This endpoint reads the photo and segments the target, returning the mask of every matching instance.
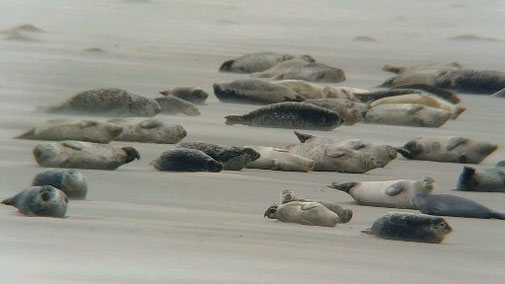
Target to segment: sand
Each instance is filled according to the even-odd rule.
[[[446,217],[454,231],[439,245],[382,240],[361,234],[379,216],[394,209],[357,206],[347,194],[325,187],[332,181],[381,180],[433,176],[438,184],[437,191],[468,197],[497,210],[505,211],[505,193],[464,193],[452,191],[463,165],[397,159],[383,169],[377,169],[363,175],[318,172],[298,173],[246,169],[239,172],[203,173],[160,173],[149,166],[149,162],[171,146],[116,142],[112,144],[135,146],[143,158],[113,171],[82,170],[89,181],[88,201],[70,201],[67,219],[33,218],[21,216],[14,207],[0,206],[0,270],[2,283],[280,283],[427,283],[502,283],[505,278],[505,221]],[[30,155],[38,141],[12,139],[44,119],[65,117],[34,112],[36,106],[56,104],[82,90],[104,87],[116,87],[149,97],[158,97],[157,90],[181,86],[200,87],[213,94],[211,84],[249,76],[216,72],[222,62],[248,52],[271,51],[311,55],[321,62],[344,69],[348,80],[338,85],[371,89],[393,75],[380,71],[384,64],[408,65],[459,62],[468,67],[503,70],[504,43],[484,41],[450,41],[446,39],[462,34],[473,34],[486,38],[505,39],[502,2],[448,1],[289,1],[269,0],[247,1],[230,0],[222,1],[189,0],[179,1],[36,1],[3,0],[0,6],[0,29],[7,29],[22,23],[31,23],[45,32],[37,33],[21,32],[31,40],[7,40],[8,34],[0,33],[0,198],[8,197],[29,186],[34,175],[41,170]],[[463,94],[461,104],[468,109],[459,118],[435,129],[360,124],[340,127],[330,132],[306,131],[311,134],[336,138],[361,138],[373,142],[399,146],[413,138],[425,135],[459,135],[496,142],[502,148],[476,167],[488,167],[505,158],[503,133],[505,100]],[[203,141],[232,145],[281,146],[298,142],[291,130],[224,125],[224,116],[251,111],[256,106],[221,103],[212,95],[197,117],[158,115],[158,119],[183,125],[188,131],[187,141]],[[355,212],[352,221],[331,229],[281,223],[263,218],[263,212],[270,204],[276,204],[281,189],[290,189],[302,197],[335,201]],[[376,42],[351,41],[357,36],[371,36]]]

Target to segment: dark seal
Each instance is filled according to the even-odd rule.
[[[261,155],[253,149],[248,147],[226,146],[203,142],[183,142],[178,144],[178,147],[199,150],[210,156],[210,157],[223,164],[225,170],[240,170],[244,168],[251,162],[258,159]]]
[[[11,205],[17,208],[23,214],[29,216],[37,216],[61,218],[65,217],[68,201],[67,197],[63,191],[49,185],[42,186],[37,186],[31,187],[10,198],[3,200],[2,203],[7,205]]]
[[[150,163],[156,168],[161,171],[182,171],[195,172],[199,171],[220,172],[223,168],[223,164],[215,160],[203,152],[195,149],[178,148],[172,149],[162,153],[160,157]]]

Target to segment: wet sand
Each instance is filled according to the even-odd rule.
[[[89,182],[88,201],[70,201],[67,219],[31,218],[21,216],[14,207],[0,206],[0,270],[3,283],[275,283],[282,281],[293,283],[417,283],[434,282],[501,283],[505,277],[505,221],[446,217],[454,231],[439,245],[382,240],[361,234],[380,215],[390,211],[416,211],[357,206],[347,194],[325,187],[332,181],[381,180],[433,176],[438,184],[437,192],[454,194],[470,198],[498,211],[505,211],[505,193],[464,193],[452,191],[463,165],[397,159],[384,168],[361,175],[322,172],[298,173],[246,169],[239,172],[203,173],[160,173],[148,164],[171,145],[163,145],[112,142],[116,145],[135,146],[143,157],[114,171],[83,170]],[[216,72],[222,62],[249,52],[270,51],[313,55],[318,61],[344,69],[348,80],[338,85],[371,89],[393,75],[380,70],[384,64],[408,65],[459,62],[467,67],[503,70],[503,42],[446,40],[461,34],[476,34],[485,38],[504,39],[503,20],[504,4],[443,1],[387,1],[340,2],[273,1],[203,1],[7,1],[0,4],[0,30],[22,23],[31,23],[45,31],[40,33],[22,33],[35,41],[4,40],[5,35],[0,33],[0,173],[0,198],[8,197],[29,186],[34,175],[40,171],[30,153],[38,141],[12,139],[42,120],[66,116],[42,114],[34,111],[37,106],[56,104],[82,90],[104,87],[116,87],[149,97],[158,97],[157,90],[180,86],[201,87],[211,94],[199,117],[157,115],[158,120],[184,125],[188,132],[187,141],[203,141],[232,145],[261,145],[278,147],[298,142],[291,130],[224,125],[224,115],[245,113],[257,106],[220,103],[212,93],[212,84],[249,76]],[[306,131],[315,135],[338,138],[361,138],[368,141],[399,146],[413,138],[425,135],[458,135],[495,142],[501,148],[477,167],[488,167],[505,158],[503,133],[505,100],[462,94],[462,105],[468,109],[458,118],[436,129],[360,124],[340,127],[330,132]],[[263,212],[270,205],[278,202],[278,192],[289,188],[302,197],[335,201],[354,211],[353,219],[332,229],[281,223],[263,218]],[[372,36],[377,42],[351,41],[358,36]],[[105,52],[88,52],[88,48],[99,48]]]

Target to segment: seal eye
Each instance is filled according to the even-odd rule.
[[[42,192],[41,197],[43,201],[48,201],[50,198],[49,193],[47,191],[43,191],[45,192]]]

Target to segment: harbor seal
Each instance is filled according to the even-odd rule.
[[[219,71],[224,72],[247,73],[260,72],[264,71],[281,62],[288,60],[295,59],[308,62],[316,62],[311,56],[307,55],[300,55],[282,54],[271,52],[260,52],[258,53],[254,53],[246,54],[242,56],[235,59],[226,61],[220,66]]]
[[[140,159],[140,155],[136,149],[132,147],[123,147],[121,148],[113,146],[88,142],[70,141],[64,141],[62,142],[57,142],[37,144],[33,150],[33,154],[36,161],[41,167],[72,168],[114,170],[124,164],[129,163],[136,159]]]
[[[75,140],[89,142],[102,143],[106,144],[115,139],[123,130],[123,128],[117,125],[110,123],[106,123],[90,120],[81,120],[53,119],[40,124],[17,137],[19,139],[42,140],[52,141]]]
[[[224,146],[210,143],[202,142],[182,142],[177,145],[178,147],[183,148],[199,150],[203,152],[215,160],[223,164],[225,170],[240,170],[246,167],[246,165],[253,161],[257,160],[260,157],[260,153],[251,148],[247,147],[229,146]]]
[[[173,96],[195,104],[201,105],[205,104],[206,99],[208,98],[209,94],[203,90],[199,88],[189,87],[178,87],[173,89],[163,90],[159,92],[161,95],[168,96]]]
[[[415,196],[420,192],[426,192],[431,193],[434,189],[434,180],[430,177],[426,177],[416,180],[394,180],[382,181],[360,182],[332,182],[328,187],[343,191],[349,194],[358,204],[363,205],[379,207],[406,208],[411,209],[417,209],[414,203]]]
[[[146,143],[173,144],[177,143],[187,136],[187,132],[182,125],[168,124],[156,119],[132,120],[120,118],[109,120],[110,123],[113,123],[123,128],[122,133],[113,140],[120,141],[139,142]]]
[[[69,199],[85,199],[88,191],[88,186],[87,181],[80,171],[74,170],[47,170],[41,172],[36,175],[32,182],[32,186],[40,186],[49,185],[59,189],[63,191]]]
[[[296,99],[296,93],[288,88],[271,83],[258,80],[253,80],[249,79],[247,80],[236,80],[230,83],[217,83],[213,85],[214,92],[216,96],[221,102],[234,103],[268,104],[272,103],[283,102],[285,98]]]
[[[469,191],[492,192],[505,192],[505,161],[501,161],[493,168],[477,169],[472,167],[464,166],[462,171],[459,176],[456,189],[460,191]]]
[[[372,225],[372,227],[361,232],[363,233],[385,239],[432,243],[441,243],[448,234],[452,232],[451,226],[441,217],[436,217],[420,214],[397,212],[389,212],[376,220]]]
[[[195,149],[180,148],[176,148],[164,152],[155,160],[150,163],[160,171],[182,171],[195,172],[199,171],[220,172],[223,168],[223,164],[215,160],[203,152]]]
[[[414,203],[418,210],[425,214],[441,216],[463,217],[468,218],[472,218],[489,219],[493,218],[498,219],[505,220],[505,213],[498,212],[490,209],[472,200],[453,195],[445,194],[432,194],[425,192],[419,192],[414,199]]]
[[[275,80],[290,79],[304,80],[311,82],[320,82],[337,83],[347,80],[344,71],[338,68],[315,62],[308,62],[300,60],[288,60],[277,64],[262,72],[257,72],[252,74],[253,76],[263,78],[271,78]]]
[[[270,219],[276,219],[283,222],[300,224],[305,225],[329,227],[334,227],[340,220],[338,215],[330,210],[325,206],[317,202],[308,202],[292,201],[279,206],[273,205],[271,206],[265,211],[264,216]]]
[[[268,105],[260,108],[243,115],[229,115],[225,117],[227,125],[241,124],[258,127],[284,128],[299,129],[313,129],[329,131],[339,126],[343,123],[343,119],[335,112],[310,104],[302,103],[285,102]]]
[[[366,93],[370,91],[363,89],[348,87],[342,87],[322,86],[302,80],[281,80],[272,82],[274,84],[286,87],[294,91],[298,95],[296,99],[325,99],[329,98],[350,100],[355,101],[359,101],[355,96],[356,93]]]
[[[159,113],[161,109],[159,104],[153,99],[143,97],[138,95],[132,94],[124,90],[118,89],[111,88],[107,89],[96,89],[84,91],[77,94],[58,106],[50,107],[43,107],[38,109],[51,113],[83,114],[109,116],[129,116],[152,117]]]
[[[305,158],[301,156],[290,153],[285,149],[276,148],[272,147],[260,146],[246,146],[251,148],[260,153],[260,157],[256,160],[249,162],[246,166],[247,168],[266,169],[270,170],[293,171],[297,171],[306,172],[311,171],[314,167],[314,161]]]
[[[27,216],[38,216],[47,217],[64,218],[67,210],[68,200],[64,192],[49,185],[42,186],[36,186],[28,188],[10,198],[3,200],[2,203],[6,205],[11,205],[18,208],[19,212]]]
[[[337,113],[342,117],[344,121],[344,125],[350,126],[362,121],[368,109],[368,105],[343,99],[310,99],[302,101],[305,103],[313,104]]]
[[[402,147],[397,148],[397,151],[403,156],[408,159],[455,163],[464,163],[477,164],[479,163],[492,153],[498,149],[497,145],[482,141],[479,141],[463,137],[451,136],[445,137],[420,137],[409,141]]]
[[[427,127],[439,127],[446,123],[451,117],[451,113],[445,110],[417,104],[385,104],[381,105],[378,105],[369,109],[365,116],[364,121],[365,123],[374,124],[380,124],[404,126]]]
[[[170,95],[158,98],[155,98],[155,100],[160,106],[160,113],[163,114],[175,115],[180,113],[184,114],[188,116],[196,116],[200,115],[200,111],[196,105],[190,102],[177,97]]]
[[[350,209],[344,209],[339,205],[335,203],[331,202],[322,201],[306,199],[302,199],[295,196],[294,192],[290,190],[282,190],[280,193],[280,204],[284,204],[290,202],[296,201],[303,202],[317,202],[328,208],[330,210],[335,213],[339,216],[339,223],[348,223],[352,218],[354,212]]]
[[[427,106],[445,110],[451,112],[451,118],[456,119],[460,114],[466,110],[465,108],[450,103],[432,96],[420,93],[421,94],[409,94],[390,97],[382,98],[371,103],[370,102],[370,107],[372,108],[379,105],[386,104],[419,104]]]

